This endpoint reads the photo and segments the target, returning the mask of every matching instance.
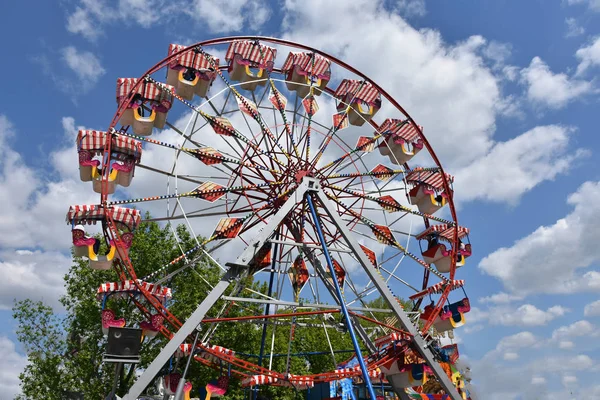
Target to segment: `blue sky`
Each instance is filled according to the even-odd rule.
[[[343,2],[234,0],[223,6],[212,0],[177,2],[149,0],[144,8],[135,0],[106,1],[74,0],[57,2],[12,2],[2,6],[0,25],[6,62],[1,65],[5,95],[0,103],[0,262],[8,278],[0,284],[0,347],[7,356],[0,364],[3,393],[17,391],[15,367],[23,367],[21,349],[15,344],[10,309],[13,297],[33,296],[55,304],[68,261],[69,231],[62,223],[67,204],[93,202],[91,194],[72,177],[77,164],[71,138],[77,126],[106,129],[115,110],[114,83],[117,77],[139,76],[166,54],[169,43],[188,44],[214,37],[245,33],[289,37],[339,56],[387,88],[422,126],[448,171],[457,176],[456,191],[460,224],[471,228],[475,253],[460,272],[474,305],[468,326],[457,332],[464,353],[469,357],[483,399],[578,398],[585,393],[600,399],[600,387],[593,380],[600,367],[600,348],[597,337],[600,324],[600,249],[592,238],[599,232],[600,152],[597,124],[600,60],[600,4],[599,0],[455,1],[416,0]]]

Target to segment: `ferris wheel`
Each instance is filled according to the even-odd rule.
[[[422,392],[429,375],[435,378],[445,393],[441,398],[461,399],[465,397],[457,375],[448,372],[458,357],[457,345],[441,346],[438,339],[464,324],[471,305],[457,273],[471,254],[468,229],[458,225],[453,199],[453,177],[446,173],[420,127],[379,84],[339,59],[311,47],[280,39],[259,37],[238,37],[209,40],[189,46],[170,44],[167,56],[139,78],[117,79],[117,111],[107,131],[80,130],[77,138],[80,178],[99,194],[98,205],[71,205],[66,218],[72,229],[75,255],[89,258],[92,269],[116,271],[118,279],[100,286],[103,330],[137,325],[148,338],[163,333],[170,341],[134,384],[125,399],[134,400],[157,378],[165,394],[191,390],[180,373],[156,377],[171,357],[189,357],[205,365],[228,370],[228,375],[212,386],[213,393],[225,392],[230,375],[239,379],[242,386],[274,385],[306,390],[319,383],[352,380],[363,382],[370,398],[375,399],[374,382],[388,382],[403,399]],[[293,337],[294,329],[342,330],[351,338],[353,355],[346,363],[332,364],[330,371],[301,375],[273,368],[271,362],[260,363],[212,340],[219,325],[233,321],[254,324],[263,329],[261,352],[271,344],[265,328],[282,323]],[[163,266],[142,277],[128,255],[137,227],[143,220],[142,210],[151,210],[153,221],[186,225],[197,241]],[[221,278],[185,322],[169,311],[167,299],[178,294],[168,289],[168,282],[206,258],[221,269]],[[105,307],[107,297],[135,294],[145,320],[132,322]],[[264,303],[266,312],[234,318],[227,316],[232,306]],[[244,286],[248,276],[268,283],[268,293],[247,293]],[[86,233],[85,225],[101,223],[105,243]],[[373,308],[373,300],[381,298],[385,307]]]

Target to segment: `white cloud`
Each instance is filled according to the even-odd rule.
[[[540,343],[540,339],[532,333],[528,331],[523,331],[503,338],[499,341],[495,349],[500,352],[513,351],[521,348],[536,347]]]
[[[566,22],[567,28],[566,37],[574,37],[579,36],[585,33],[585,29],[583,27],[579,25],[578,21],[574,18],[570,17],[565,19],[565,24]]]
[[[598,300],[586,305],[584,308],[584,316],[589,317],[600,316],[600,300]]]
[[[519,358],[519,354],[515,352],[506,352],[508,353],[504,353],[503,359],[507,361],[513,361],[518,359]]]
[[[484,47],[482,52],[485,57],[493,62],[493,66],[497,69],[501,69],[506,66],[506,62],[510,57],[512,53],[512,45],[509,43],[504,43],[492,40]]]
[[[522,112],[517,99],[501,97],[501,82],[514,77],[515,69],[506,64],[511,55],[511,44],[489,41],[480,36],[472,36],[454,45],[445,44],[440,33],[430,29],[416,30],[398,15],[385,9],[382,1],[328,2],[287,0],[285,4],[284,37],[317,47],[339,57],[374,79],[400,101],[402,105],[416,121],[424,126],[425,135],[446,168],[457,176],[455,183],[457,196],[465,200],[482,199],[514,203],[525,192],[567,170],[573,160],[584,153],[569,152],[567,146],[573,131],[568,127],[550,126],[538,127],[503,143],[495,142],[492,138],[497,114],[516,116]],[[347,35],[345,26],[337,23],[327,16],[334,14],[354,28],[354,35]],[[392,112],[388,104],[379,113]],[[404,49],[400,52],[389,52],[391,48]],[[422,160],[418,155],[413,162],[418,163]],[[309,11],[319,8],[320,13]],[[497,164],[509,167],[497,168]],[[466,142],[469,150],[465,151]]]
[[[425,15],[427,11],[426,8],[425,0],[397,0],[394,6],[400,15],[408,17],[420,17]]]
[[[104,1],[81,0],[67,17],[66,27],[69,32],[81,35],[87,39],[93,41],[104,34],[104,30],[107,26],[119,23],[135,24],[143,28],[149,28],[159,25],[166,25],[170,23],[175,23],[179,25],[185,24],[191,29],[194,22],[213,33],[223,33],[240,31],[245,28],[256,31],[270,18],[271,11],[267,3],[256,0],[234,0],[225,2],[212,0],[195,0],[191,3],[183,1],[153,0],[144,1],[136,0],[119,0],[115,5]]]
[[[455,189],[458,199],[465,200],[484,199],[495,202],[503,202],[516,203],[523,193],[527,192],[542,182],[548,180],[553,180],[558,174],[566,172],[574,160],[588,153],[582,150],[567,152],[569,140],[574,130],[561,126],[552,125],[536,127],[506,142],[496,143],[489,153],[475,161],[467,167],[456,171]]]
[[[57,300],[64,291],[64,282],[63,278],[72,261],[71,257],[56,251],[28,251],[19,250],[15,251],[0,251],[0,267],[3,272],[3,278],[0,282],[0,309],[8,310],[12,308],[14,299],[21,300],[27,298],[35,300],[41,300],[54,307],[61,307]],[[68,230],[64,228],[64,236],[68,236]]]
[[[71,261],[71,257],[59,252],[69,248],[71,239],[68,228],[63,221],[70,204],[96,203],[99,199],[88,187],[77,182],[77,155],[74,144],[75,138],[72,132],[65,133],[65,144],[67,148],[57,150],[48,154],[51,163],[42,175],[51,176],[57,172],[57,179],[37,179],[41,172],[25,164],[21,156],[10,147],[10,139],[14,133],[14,129],[6,117],[0,115],[0,202],[4,205],[0,210],[0,249],[0,264],[5,272],[4,277],[0,282],[0,308],[10,308],[14,299],[32,298],[45,300],[54,305],[63,289],[63,275],[67,271]],[[72,120],[66,119],[63,125],[68,129]]]
[[[32,61],[40,66],[42,73],[50,79],[57,87],[62,92],[70,96],[75,103],[78,97],[82,94],[89,92],[106,72],[98,57],[89,51],[81,51],[72,46],[68,46],[59,50],[60,60],[56,61],[47,54],[41,54],[32,58]]]
[[[586,81],[573,78],[564,73],[553,73],[547,64],[539,57],[534,57],[529,66],[521,71],[521,80],[527,87],[527,98],[535,105],[555,109],[559,109],[565,107],[570,102],[575,100],[580,97],[589,93],[593,90],[592,84]]]
[[[576,337],[590,337],[598,335],[598,331],[596,327],[588,321],[584,320],[580,320],[570,325],[560,327],[553,331],[552,336],[552,340],[557,341],[563,339],[568,339]]]
[[[99,59],[92,52],[80,52],[72,45],[61,50],[63,60],[66,64],[77,76],[82,83],[87,83],[93,86],[106,71],[102,66]]]
[[[193,7],[193,13],[189,14],[196,20],[203,20],[209,30],[216,33],[235,32],[242,30],[246,26],[255,27],[260,27],[270,18],[271,12],[266,3],[255,0],[233,0],[225,2],[218,0],[195,0]]]
[[[474,36],[454,45],[445,44],[438,31],[428,29],[416,30],[398,15],[384,9],[382,1],[372,1],[364,0],[352,2],[333,1],[327,2],[286,0],[284,8],[284,37],[317,47],[343,59],[362,72],[371,77],[400,102],[416,121],[425,127],[425,134],[446,167],[464,166],[486,154],[493,145],[491,138],[495,130],[495,118],[502,100],[498,79],[486,64],[486,57],[482,54],[487,42],[482,36]],[[353,35],[347,35],[347,26],[353,26]],[[388,105],[383,108],[380,114],[390,109]],[[465,151],[464,143],[468,143],[469,151]],[[319,8],[318,14],[312,11]]]
[[[504,292],[500,292],[495,294],[481,298],[478,301],[484,304],[486,303],[499,304],[507,304],[511,302],[516,301],[522,300],[522,296],[510,294]]]
[[[576,58],[580,60],[580,62],[577,68],[577,74],[581,74],[586,71],[590,68],[600,66],[600,36],[597,36],[588,46],[578,49],[575,54]]]
[[[532,376],[531,384],[534,385],[545,385],[547,382],[545,378],[541,376],[534,376],[533,378]]]
[[[575,207],[572,212],[552,225],[540,227],[530,234],[516,241],[513,246],[496,250],[481,261],[479,266],[484,272],[501,280],[507,289],[514,293],[522,295],[533,293],[572,293],[578,291],[600,291],[600,273],[592,270],[578,275],[578,270],[587,268],[600,259],[600,249],[597,245],[595,238],[587,233],[595,231],[600,223],[600,207],[592,200],[600,196],[600,182],[586,182],[574,193],[569,196],[567,203]]]
[[[572,375],[565,375],[564,377],[563,375],[562,381],[563,385],[567,386],[570,385],[577,383],[577,377]]]
[[[575,344],[571,341],[560,341],[559,343],[559,347],[560,349],[569,350],[574,348],[575,346]]]
[[[515,309],[515,308],[505,304],[500,305],[488,308],[490,309],[482,310],[476,307],[472,307],[471,310],[467,315],[467,320],[470,324],[485,321],[492,325],[517,326],[541,326],[546,325],[551,321],[566,314],[571,311],[564,307],[556,305],[544,310],[540,309],[533,305],[529,304],[524,304]]]
[[[493,311],[490,316],[490,322],[510,326],[538,326],[545,325],[556,318],[562,316],[569,311],[569,310],[561,306],[555,306],[551,307],[545,311],[538,308],[530,304],[525,304],[514,310],[507,310],[507,312],[497,312],[500,310]]]
[[[0,393],[8,399],[13,398],[20,393],[20,383],[18,375],[24,368],[26,364],[26,357],[25,357],[16,352],[15,344],[11,340],[4,336],[0,336],[0,353],[2,356],[0,359]]]
[[[600,0],[566,0],[567,5],[587,5],[589,9],[596,12],[600,12]]]

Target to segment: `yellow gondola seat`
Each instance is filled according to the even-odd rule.
[[[115,192],[116,185],[120,185],[125,187],[129,186],[133,177],[135,165],[141,161],[142,147],[141,142],[129,137],[115,133],[109,135],[107,132],[90,130],[80,130],[77,137],[77,143],[79,155],[80,175],[81,181],[93,181],[93,190],[98,193],[102,193],[102,184],[103,172],[100,160],[92,158],[95,156],[103,156],[105,149],[107,138],[110,137],[111,143],[110,149],[111,155],[111,164],[110,171],[107,182],[107,193],[111,194]]]
[[[318,96],[327,85],[331,78],[331,61],[319,55],[308,52],[290,52],[281,69],[282,73],[286,74],[286,85],[288,90],[297,92],[298,96],[304,98],[311,93],[311,87],[313,88],[312,94]]]
[[[454,240],[455,227],[444,224],[440,224],[431,226],[416,236],[417,240],[427,242],[427,248],[422,251],[423,261],[428,264],[433,264],[439,273],[446,273],[450,272],[452,264],[452,240]],[[471,244],[462,242],[463,239],[467,237],[469,230],[463,227],[458,227],[458,248],[456,252],[456,257],[455,264],[457,269],[464,266],[467,258],[471,256],[472,252]]]
[[[388,156],[390,160],[393,164],[400,165],[409,161],[422,150],[424,144],[419,132],[416,128],[414,124],[407,120],[392,119],[388,118],[384,122],[377,130],[377,134],[384,135],[384,139],[380,143],[378,147],[381,155]],[[423,127],[419,127],[422,132]]]
[[[156,83],[145,80],[138,85],[138,78],[119,78],[117,81],[117,103],[120,104],[127,99],[134,87],[136,87],[133,98],[127,104],[119,120],[122,126],[129,125],[132,127],[134,133],[138,135],[145,136],[151,135],[154,127],[160,129],[164,128],[168,112],[172,106],[173,96],[169,91],[174,92],[175,90],[171,85],[164,85],[167,89],[163,88]]]
[[[210,87],[214,81],[217,75],[216,69],[219,64],[219,59],[208,54],[199,53],[196,49],[192,48],[175,57],[169,64],[167,75],[167,84],[173,86],[177,94],[187,100],[193,100],[193,96],[205,97]],[[170,43],[168,56],[170,56],[185,49],[185,46]]]
[[[150,319],[150,321],[144,321],[140,323],[140,327],[144,336],[148,337],[153,338],[159,333],[163,325],[164,317],[160,314],[153,314]]]
[[[344,79],[335,91],[334,95],[338,100],[337,111],[348,113],[348,121],[351,125],[360,126],[369,121],[378,111],[381,107],[381,93],[369,82],[348,79]]]
[[[421,386],[428,381],[427,374],[431,372],[430,368],[425,364],[408,364],[404,365],[399,365],[398,368],[400,372],[398,373],[387,375],[387,379],[396,387],[406,388],[418,386]]]
[[[227,51],[225,58],[228,63],[229,80],[236,82],[242,82],[241,87],[242,89],[251,91],[255,90],[258,85],[265,86],[267,81],[267,75],[272,71],[277,51],[275,48],[260,44],[256,41],[236,40],[231,43]]]
[[[450,192],[446,193],[441,172],[437,171],[419,169],[415,169],[408,174],[405,179],[408,184],[413,186],[408,195],[411,203],[417,206],[419,211],[426,214],[432,215],[447,204],[448,199],[452,194],[452,187],[450,187]],[[446,178],[449,184],[453,183],[454,177],[446,173]]]

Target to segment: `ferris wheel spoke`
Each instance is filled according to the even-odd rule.
[[[222,80],[227,86],[232,93],[236,96],[237,100],[241,102],[246,110],[259,125],[261,129],[262,134],[269,136],[271,140],[273,140],[275,145],[284,153],[287,154],[279,144],[276,140],[269,128],[265,124],[262,115],[255,110],[253,108],[243,96],[230,84],[229,80],[225,77],[212,58],[202,51],[202,52],[205,57],[212,65],[215,70]],[[289,161],[289,155],[288,158]]]
[[[178,95],[172,90],[161,82],[157,81],[150,77],[148,79],[179,100],[189,108],[198,113],[215,129],[215,128],[225,135],[233,135],[247,144],[266,157],[270,158],[281,166],[286,166],[281,162],[273,158],[267,153],[258,148],[250,139],[246,137],[230,125],[225,124],[223,121],[218,120],[213,116],[205,112],[198,107],[196,107]],[[230,85],[229,88],[237,93]]]
[[[271,77],[271,71],[267,68],[266,70],[268,86],[275,100],[270,99],[274,106],[279,110],[284,123],[285,130],[288,136],[288,152],[291,153],[292,148],[297,158],[301,158],[297,148],[294,138],[292,130],[291,130],[285,114],[285,109],[284,99],[281,94],[277,89]],[[262,48],[259,45],[259,50],[263,59],[265,58]],[[290,160],[290,157],[287,158]],[[285,103],[287,103],[286,99]],[[266,95],[266,88],[265,93]]]
[[[445,281],[448,279],[443,275],[426,263],[416,255],[410,252],[395,239],[391,234],[384,231],[378,226],[371,221],[345,206],[329,193],[325,191],[327,197],[337,203],[343,208],[345,208],[350,214],[355,215],[363,222],[372,229],[376,236],[379,236],[377,241],[385,241],[389,245],[395,247],[404,252],[409,257],[441,279]]]
[[[360,158],[369,152],[372,151],[375,146],[376,141],[384,135],[381,134],[377,134],[374,136],[369,138],[365,137],[360,137],[366,139],[358,142],[356,146],[338,158],[332,161],[318,169],[318,172],[325,174],[330,170],[334,168],[338,165],[343,161],[349,157],[351,158],[349,164],[353,163],[352,157],[359,152],[363,152],[364,153],[358,156]]]
[[[397,176],[402,174],[406,174],[410,172],[403,169],[399,170],[385,169],[386,170],[364,172],[341,174],[334,174],[323,177],[326,179],[349,179],[361,177],[375,177],[381,179],[391,179]]]
[[[403,211],[404,213],[408,213],[440,222],[446,224],[454,225],[452,221],[451,221],[428,214],[423,213],[402,205],[392,198],[384,198],[386,197],[377,198],[357,191],[345,189],[338,186],[330,185],[325,186],[331,189],[335,189],[336,191],[345,193],[351,196],[357,197],[374,202],[380,206],[386,211],[391,212]]]
[[[193,197],[203,199],[211,199],[207,201],[213,202],[227,193],[234,193],[241,194],[246,191],[250,191],[255,190],[261,193],[266,193],[259,188],[277,186],[282,184],[281,182],[277,182],[255,185],[225,187],[209,182],[198,182],[202,184],[197,188],[191,191],[182,193],[166,195],[153,196],[140,198],[116,200],[107,202],[108,205],[116,205],[154,201],[170,199],[175,199],[187,197]],[[253,197],[260,200],[266,200],[266,198]]]
[[[348,123],[348,114],[350,110],[350,106],[345,103],[346,107],[341,117],[336,125],[331,127],[329,131],[316,154],[310,164],[315,167],[329,144],[333,137],[343,125]],[[356,98],[356,96],[360,91],[366,82],[363,80],[352,95],[352,100],[349,102],[352,103]]]

